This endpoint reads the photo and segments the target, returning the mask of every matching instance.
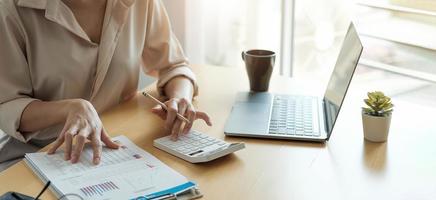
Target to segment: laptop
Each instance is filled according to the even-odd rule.
[[[353,24],[351,23],[343,42],[337,61],[326,90],[323,97],[306,96],[275,94],[264,92],[255,93],[253,92],[242,92],[238,93],[236,100],[225,126],[224,131],[227,136],[234,136],[264,138],[279,139],[300,140],[322,142],[326,141],[330,138],[334,125],[360,57],[363,47]]]

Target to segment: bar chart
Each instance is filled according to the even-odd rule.
[[[119,187],[111,181],[107,181],[109,182],[106,182],[94,185],[84,187],[80,188],[80,191],[84,193],[87,197],[92,197],[98,195],[98,196],[102,196],[106,193],[112,191],[119,190]]]

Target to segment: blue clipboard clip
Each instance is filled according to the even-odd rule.
[[[165,190],[142,196],[132,199],[133,200],[182,200],[195,199],[199,198],[203,196],[196,187],[196,184],[192,182],[188,182]]]

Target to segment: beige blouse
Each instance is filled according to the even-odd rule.
[[[22,112],[31,101],[38,100],[49,101],[74,98],[81,98],[89,100],[99,113],[134,95],[136,91],[141,65],[148,72],[157,71],[159,76],[158,83],[158,90],[162,92],[162,87],[172,78],[178,76],[186,76],[194,82],[196,94],[195,76],[187,65],[187,61],[178,42],[171,29],[167,14],[161,0],[108,0],[104,20],[100,44],[93,43],[77,22],[71,10],[60,0],[0,0],[0,7],[0,162],[22,157],[25,151],[32,151],[36,149],[28,145],[34,145],[46,140],[56,138],[62,125],[26,135],[21,134],[18,129]]]

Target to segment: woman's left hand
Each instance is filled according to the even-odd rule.
[[[191,100],[184,98],[173,98],[163,103],[166,105],[167,109],[166,111],[162,106],[158,105],[156,107],[152,108],[152,112],[157,115],[162,119],[165,120],[165,128],[171,136],[171,140],[177,140],[180,135],[189,133],[189,132],[192,127],[194,121],[198,119],[205,121],[208,126],[213,126],[207,113],[198,111],[197,112],[192,104]],[[187,123],[177,117],[177,113],[178,113],[186,117],[191,123]]]

